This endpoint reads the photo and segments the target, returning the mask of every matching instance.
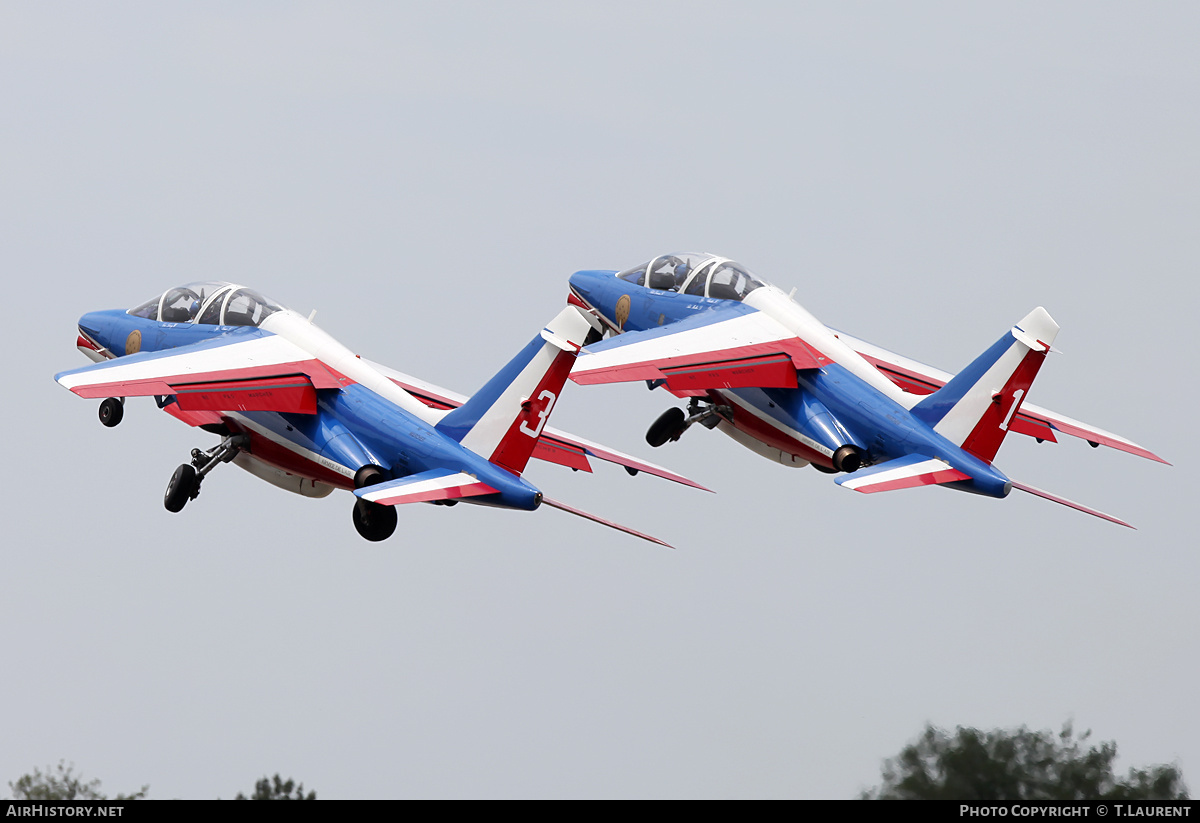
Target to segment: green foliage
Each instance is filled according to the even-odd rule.
[[[9,785],[14,800],[107,800],[107,796],[100,791],[101,782],[97,779],[85,782],[81,776],[73,773],[74,764],[67,765],[61,760],[55,768],[48,767],[45,773],[35,767],[33,773],[24,775]],[[118,795],[115,800],[131,800],[144,799],[148,790],[148,785],[144,785],[139,792],[128,795]]]
[[[254,794],[248,798],[243,794],[239,792],[235,799],[240,800],[317,800],[315,791],[304,794],[302,784],[296,784],[294,780],[289,778],[286,782],[282,781],[280,775],[276,774],[271,780],[265,777],[257,781]]]
[[[883,784],[862,795],[864,799],[1045,800],[1120,799],[1187,799],[1188,795],[1180,769],[1167,765],[1154,765],[1144,769],[1131,769],[1122,781],[1112,772],[1118,746],[1111,741],[1085,748],[1090,730],[1077,738],[1069,722],[1058,735],[1048,730],[1036,732],[1024,728],[983,732],[973,728],[957,727],[954,735],[928,724],[920,737],[883,765]]]

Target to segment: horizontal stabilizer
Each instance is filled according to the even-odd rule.
[[[969,475],[954,468],[944,461],[922,455],[910,455],[871,466],[835,479],[836,484],[864,493],[871,493],[938,484],[970,479]]]
[[[1133,529],[1132,525],[1120,519],[1084,505],[1031,486],[1013,481],[1012,487],[1020,490],[1052,501],[1117,524]]]
[[[355,490],[356,496],[371,502],[393,506],[407,503],[454,499],[494,493],[496,489],[471,475],[446,469],[435,469],[396,480],[380,483]]]
[[[659,539],[625,526],[589,513],[560,502],[543,497],[542,503],[595,522],[668,548],[675,548],[669,544]]]

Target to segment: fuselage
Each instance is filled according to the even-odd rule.
[[[796,388],[741,388],[704,390],[707,399],[726,410],[716,426],[742,445],[767,458],[795,468],[812,464],[826,471],[835,471],[835,454],[846,445],[858,451],[865,466],[916,453],[937,457],[974,479],[948,485],[993,496],[1007,494],[1008,480],[998,470],[947,440],[909,413],[919,398],[903,391],[787,294],[752,277],[739,267],[716,288],[720,267],[738,265],[712,256],[670,256],[691,264],[677,266],[675,281],[654,271],[659,258],[638,270],[577,272],[569,280],[574,297],[595,313],[611,335],[634,331],[669,334],[671,324],[714,310],[731,317],[761,311],[829,361],[822,368],[798,370]]]
[[[365,466],[378,465],[385,478],[398,478],[437,468],[451,468],[474,475],[498,492],[472,498],[467,502],[530,510],[540,505],[541,493],[527,481],[495,465],[434,428],[446,412],[426,405],[306,318],[282,307],[255,319],[253,325],[194,322],[165,322],[162,307],[145,311],[155,316],[146,317],[122,310],[92,312],[79,319],[79,348],[94,360],[113,359],[132,354],[161,352],[206,341],[242,336],[277,335],[302,350],[335,378],[337,387],[317,388],[315,413],[183,410],[173,397],[160,397],[160,406],[188,424],[217,433],[247,434],[250,444],[233,459],[236,464],[275,485],[307,496],[320,497],[336,489],[354,489],[356,473]]]

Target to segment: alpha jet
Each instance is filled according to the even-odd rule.
[[[787,465],[840,474],[836,483],[864,494],[934,484],[993,497],[1006,497],[1013,487],[1127,526],[1122,520],[1008,478],[992,462],[1009,431],[1053,441],[1062,433],[1166,463],[1133,441],[1025,402],[1031,385],[1060,328],[1043,308],[1035,308],[957,375],[951,375],[827,327],[787,295],[730,259],[706,254],[670,254],[624,271],[579,271],[570,278],[570,302],[588,311],[595,329],[609,338],[585,347],[570,378],[584,384],[644,380],[688,401],[687,412],[675,406],[650,426],[646,440],[655,447],[679,438],[693,424],[717,429],[764,457]]]
[[[521,476],[531,456],[590,472],[589,456],[693,486],[691,481],[660,467],[549,427],[547,423],[580,348],[594,331],[575,306],[562,311],[473,397],[466,398],[361,358],[304,317],[253,290],[226,282],[204,282],[173,288],[132,309],[90,312],[79,320],[78,348],[95,364],[56,375],[57,381],[80,397],[103,398],[98,411],[102,424],[112,427],[122,422],[124,398],[153,395],[162,410],[221,439],[208,450],[197,449],[172,475],[164,497],[165,508],[176,513],[199,494],[202,481],[219,465],[230,462],[277,486],[308,497],[322,497],[342,488],[357,495],[352,520],[361,536],[374,542],[391,536],[397,525],[396,505],[418,501],[454,506],[458,501],[529,511],[544,503],[652,541],[662,541],[547,498]]]

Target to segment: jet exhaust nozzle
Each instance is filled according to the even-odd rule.
[[[858,448],[849,445],[845,445],[836,450],[831,458],[835,469],[839,471],[850,473],[854,472],[861,468],[863,463],[861,452]]]

